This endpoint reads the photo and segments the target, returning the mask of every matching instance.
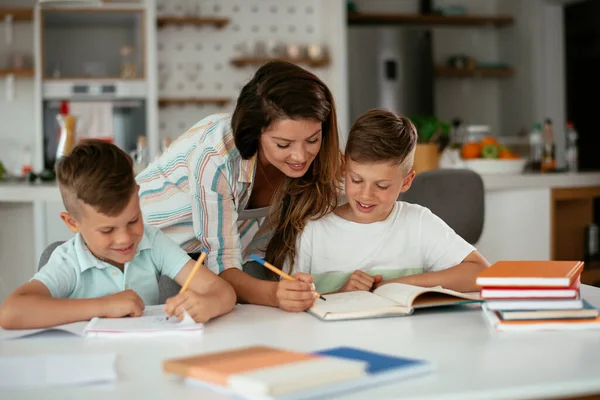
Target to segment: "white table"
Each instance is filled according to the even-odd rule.
[[[164,339],[134,340],[84,339],[57,333],[49,333],[26,339],[0,342],[0,355],[116,352],[119,356],[118,367],[119,382],[113,385],[6,391],[0,394],[1,399],[64,399],[68,398],[97,399],[144,399],[167,398],[181,400],[219,400],[227,398],[207,390],[183,385],[162,373],[161,361],[167,358],[184,356],[250,345],[262,344],[303,351],[312,351],[342,345],[356,346],[375,351],[431,360],[437,365],[437,371],[429,375],[354,393],[339,399],[513,399],[567,397],[600,392],[600,331],[519,333],[491,331],[478,307],[453,309],[421,310],[410,317],[336,322],[322,322],[307,314],[289,314],[274,308],[239,305],[233,312],[207,324],[204,334],[195,339]],[[600,308],[600,289],[583,286],[583,297]]]

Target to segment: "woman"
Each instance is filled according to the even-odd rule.
[[[288,311],[303,311],[312,305],[315,295],[311,275],[298,274],[295,281],[274,281],[257,279],[242,271],[242,265],[251,253],[260,254],[266,250],[265,259],[277,266],[282,266],[287,258],[294,259],[296,238],[308,219],[321,217],[335,208],[338,202],[340,155],[335,107],[332,95],[324,83],[311,73],[291,63],[274,61],[262,66],[243,88],[232,115],[212,115],[199,122],[179,138],[138,176],[142,209],[146,223],[159,227],[189,253],[208,251],[207,266],[234,286],[240,302],[280,307]],[[237,222],[240,211],[262,208],[270,208],[267,224],[260,226],[258,219]]]

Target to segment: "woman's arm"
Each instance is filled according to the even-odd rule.
[[[278,307],[286,311],[297,312],[304,311],[313,305],[316,295],[314,290],[313,279],[311,275],[300,273],[294,274],[296,280],[292,281],[286,280],[282,280],[278,282],[268,281],[257,279],[236,268],[229,268],[220,275],[232,285],[236,292],[239,302],[269,306]]]

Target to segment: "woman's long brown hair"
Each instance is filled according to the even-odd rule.
[[[322,122],[322,143],[319,153],[303,177],[286,179],[275,192],[271,203],[268,221],[273,230],[273,235],[266,249],[266,260],[281,268],[287,259],[293,264],[296,254],[296,240],[308,221],[319,218],[332,211],[337,206],[340,187],[341,154],[339,146],[337,119],[333,97],[326,85],[315,75],[294,64],[281,61],[272,61],[262,66],[249,83],[245,85],[239,97],[232,119],[232,127],[236,145],[242,157],[248,159],[256,154],[260,137],[263,131],[278,119],[314,119]]]

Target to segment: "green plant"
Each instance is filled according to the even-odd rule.
[[[418,136],[418,143],[435,143],[446,142],[449,134],[450,124],[447,122],[439,120],[436,116],[415,116],[410,118],[417,130]]]

